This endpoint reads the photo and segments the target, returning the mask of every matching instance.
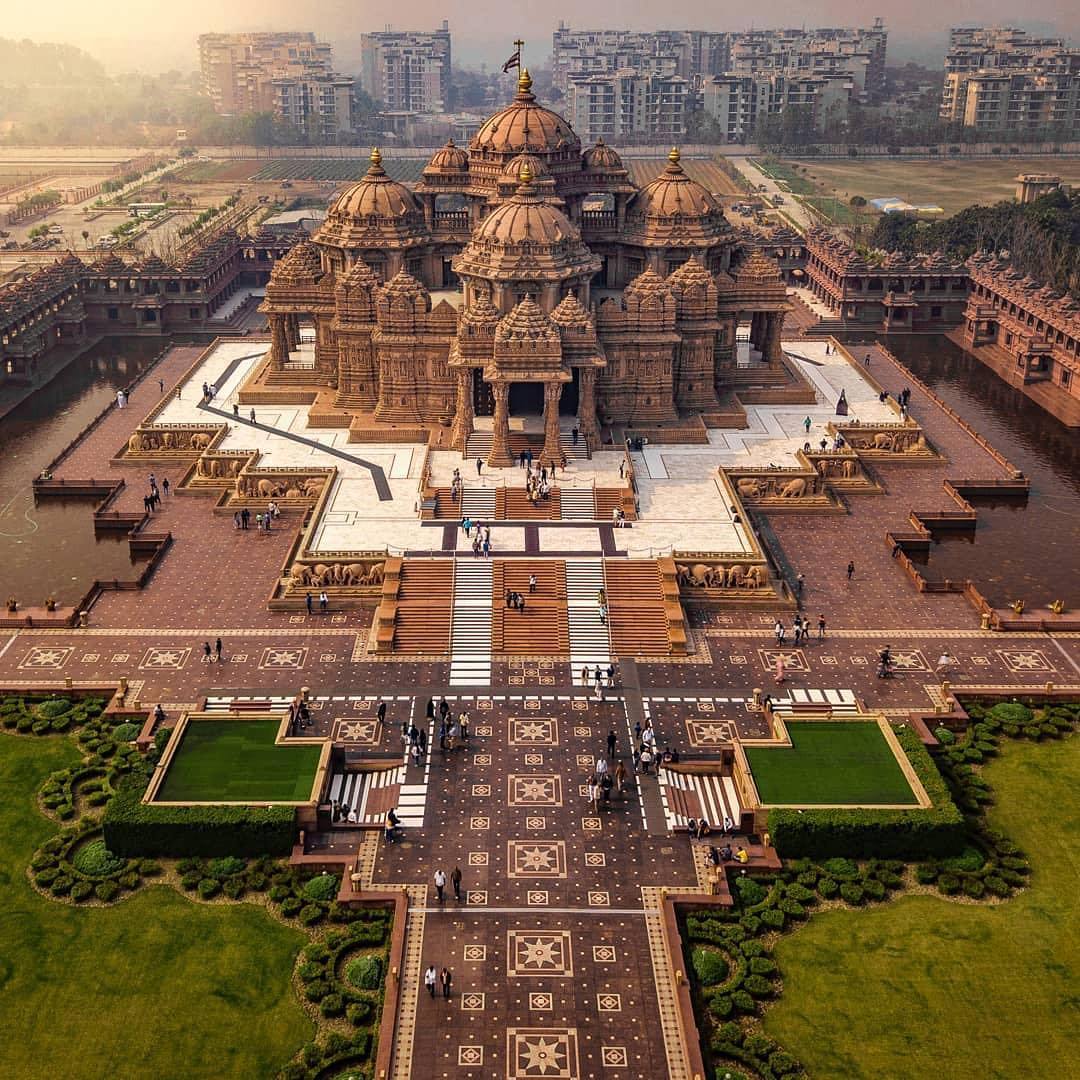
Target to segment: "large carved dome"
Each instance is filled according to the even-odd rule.
[[[510,105],[489,118],[470,142],[470,150],[498,154],[574,152],[575,156],[580,154],[580,141],[566,120],[556,113],[537,104],[535,96],[531,91],[532,80],[527,70],[523,70],[519,78],[517,95]]]
[[[410,213],[421,212],[410,190],[404,185],[390,179],[382,165],[381,152],[376,148],[371,153],[369,170],[362,180],[348,188],[331,206],[327,215],[327,221],[344,218],[365,219],[373,216],[384,219],[402,217]]]
[[[534,177],[526,165],[519,173],[520,186],[515,196],[491,212],[476,230],[473,239],[507,245],[532,244],[546,246],[556,245],[579,236],[577,229],[558,208],[538,196],[532,183]]]
[[[643,187],[631,202],[631,212],[666,217],[674,216],[691,217],[701,217],[711,215],[722,215],[722,209],[718,201],[699,183],[690,178],[681,165],[679,149],[673,148],[668,156],[668,165],[661,175]]]

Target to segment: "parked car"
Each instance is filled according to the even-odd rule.
[[[61,225],[55,224],[50,225],[48,230],[50,234],[62,234],[64,230]]]

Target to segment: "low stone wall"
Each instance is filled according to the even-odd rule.
[[[830,433],[841,435],[847,445],[861,456],[891,460],[903,460],[910,463],[940,463],[941,457],[929,443],[921,427],[913,422],[892,424],[830,423],[827,429]]]

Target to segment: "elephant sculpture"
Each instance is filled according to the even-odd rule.
[[[873,448],[879,450],[892,450],[895,445],[895,437],[889,433],[879,432],[873,437]]]
[[[754,478],[746,477],[738,480],[737,485],[738,494],[742,497],[747,498],[752,498],[756,497],[760,494],[761,486],[760,481]]]
[[[743,584],[744,576],[744,570],[741,565],[735,564],[727,570],[726,585],[729,588],[738,588]]]
[[[321,492],[324,482],[323,478],[315,477],[309,477],[303,481],[303,489],[306,496],[311,497],[316,497]]]
[[[174,449],[175,437],[173,432],[164,432],[161,437],[161,441],[164,449]]]
[[[266,478],[258,480],[256,486],[256,493],[261,498],[275,498],[280,496],[281,492],[280,486],[276,483]]]
[[[805,479],[800,477],[791,480],[780,490],[779,495],[782,498],[800,498],[806,491],[807,487],[807,483]]]
[[[292,565],[290,572],[290,577],[293,582],[302,587],[307,587],[312,585],[312,568],[306,564],[297,562]]]
[[[845,459],[841,464],[841,474],[846,479],[851,479],[859,476],[859,469],[857,461],[853,459]]]
[[[212,437],[206,433],[195,432],[191,435],[189,440],[191,448],[197,450],[205,450],[209,445]]]
[[[380,562],[372,565],[368,573],[366,580],[366,584],[382,584],[385,574],[385,564]]]
[[[142,439],[140,433],[136,432],[128,438],[128,453],[134,453],[142,450]]]
[[[906,448],[906,452],[911,453],[925,453],[929,451],[925,437],[920,433]]]
[[[745,587],[757,589],[763,587],[766,582],[767,576],[764,566],[754,565],[749,568],[745,576],[744,581]]]

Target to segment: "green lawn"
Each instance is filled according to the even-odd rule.
[[[303,801],[310,797],[320,751],[318,746],[276,746],[274,741],[280,725],[278,720],[250,720],[225,719],[190,722],[157,794],[158,801],[244,802]]]
[[[999,800],[989,819],[1029,854],[1034,870],[1031,889],[999,906],[961,905],[933,897],[912,897],[868,911],[835,911],[815,916],[807,927],[779,942],[775,954],[784,975],[784,995],[766,1015],[764,1027],[818,1077],[962,1080],[1075,1075],[1080,1053],[1080,906],[1077,887],[1080,871],[1080,738],[1037,746],[1005,742],[1002,757],[985,770]]]
[[[168,1077],[207,1078],[271,1077],[313,1033],[290,984],[294,958],[305,938],[272,920],[256,906],[197,906],[166,887],[149,888],[111,908],[77,909],[42,899],[29,886],[24,871],[35,848],[57,829],[36,809],[35,790],[50,771],[77,763],[81,759],[69,739],[1,735],[0,740],[0,968],[0,1076],[29,1080]]]
[[[766,805],[805,805],[916,804],[915,797],[891,749],[875,722],[835,722],[789,721],[787,726],[793,744],[791,748],[747,748],[747,755],[762,803]]]

